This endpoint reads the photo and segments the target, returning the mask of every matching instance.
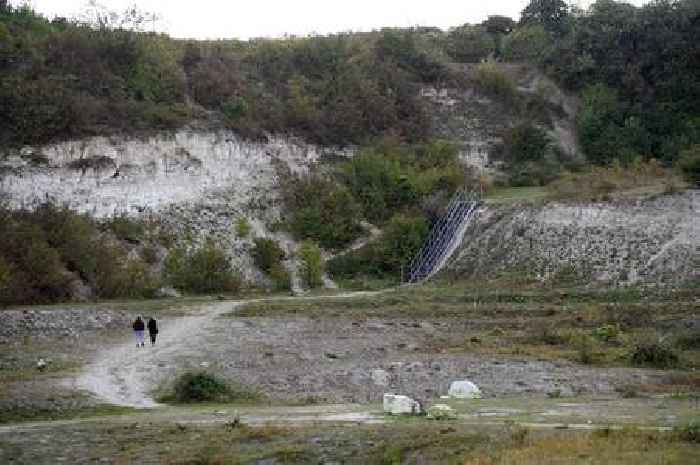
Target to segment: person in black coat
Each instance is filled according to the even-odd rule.
[[[158,333],[158,329],[156,320],[155,319],[151,317],[148,321],[147,325],[152,345],[155,345],[156,341],[156,337]]]

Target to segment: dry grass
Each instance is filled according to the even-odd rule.
[[[551,198],[561,199],[585,199],[606,200],[615,195],[645,196],[663,193],[671,193],[685,189],[686,183],[674,172],[663,167],[655,159],[647,161],[636,161],[625,166],[617,162],[609,166],[593,166],[579,173],[566,172],[560,178],[547,186]]]
[[[503,450],[474,457],[469,457],[464,460],[464,465],[677,465],[684,465],[700,462],[700,447],[696,444],[677,441],[673,435],[658,433],[646,433],[634,431],[626,431],[616,432],[605,430],[591,433],[559,433],[533,439],[526,438],[522,441],[513,441],[512,446]]]

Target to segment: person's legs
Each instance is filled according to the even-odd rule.
[[[139,331],[136,331],[135,329],[134,334],[136,341],[136,346],[139,347]]]
[[[137,331],[137,346],[139,346],[139,344],[142,348],[144,345],[144,331]]]
[[[152,345],[155,345],[156,341],[156,333],[150,333],[150,337]]]

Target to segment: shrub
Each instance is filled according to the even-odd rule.
[[[517,90],[515,85],[511,79],[492,62],[485,62],[478,65],[475,77],[476,84],[482,92],[507,104],[513,104],[517,102]]]
[[[496,43],[493,37],[487,33],[486,29],[480,26],[464,25],[451,30],[448,35],[446,48],[449,56],[458,62],[467,63],[477,63],[487,58],[496,51]]]
[[[289,273],[284,266],[280,263],[274,265],[269,269],[268,275],[272,282],[273,286],[276,291],[290,291],[292,287],[291,277]]]
[[[353,278],[362,275],[380,277],[393,276],[398,278],[401,272],[421,247],[429,231],[427,220],[421,216],[412,216],[400,214],[393,217],[387,225],[380,239],[362,248],[334,258],[328,262],[329,270],[334,277]]]
[[[224,251],[216,247],[213,242],[207,242],[204,246],[187,251],[179,249],[172,250],[166,260],[165,267],[166,273],[172,283],[176,288],[193,293],[236,292],[240,289],[240,279],[233,270],[228,258]]]
[[[241,239],[247,238],[251,230],[251,226],[246,217],[240,217],[236,222],[235,228],[237,237]]]
[[[674,429],[674,433],[679,440],[696,443],[700,443],[700,420],[695,419],[684,425],[675,427]]]
[[[277,242],[272,239],[264,238],[256,238],[254,241],[254,246],[252,254],[255,265],[263,271],[269,273],[272,268],[281,264],[281,262],[285,257],[285,253],[278,244]]]
[[[288,223],[291,232],[298,239],[311,239],[326,248],[337,248],[357,238],[362,230],[359,221],[361,217],[360,206],[347,189],[335,182],[316,176],[306,176],[292,180],[285,189],[285,202],[291,213]]]
[[[248,401],[258,400],[259,394],[249,390],[235,387],[228,384],[217,376],[204,372],[186,372],[176,379],[172,388],[172,393],[163,397],[163,401],[170,401],[178,403],[215,402]]]
[[[700,145],[693,145],[692,147],[686,150],[682,151],[679,159],[677,165],[681,172],[688,181],[696,186],[700,186]]]
[[[502,57],[507,61],[519,61],[538,62],[545,57],[551,44],[551,38],[541,25],[531,25],[519,27],[510,34],[506,36],[503,42],[502,53]]]
[[[313,288],[320,287],[323,283],[322,277],[324,270],[324,265],[321,251],[317,244],[311,241],[304,241],[301,245],[299,252],[299,254],[301,261],[301,268],[302,278],[304,282],[308,287]]]
[[[118,239],[134,243],[140,242],[143,238],[145,231],[144,225],[138,221],[130,218],[124,214],[119,216],[114,217],[107,222],[107,228],[114,233]]]
[[[579,332],[571,335],[570,341],[576,352],[576,357],[577,361],[583,364],[592,364],[595,360],[595,340],[590,336],[584,332]]]
[[[678,334],[674,339],[674,345],[680,349],[685,350],[700,350],[700,331],[697,330],[693,331],[689,330],[689,331]]]
[[[632,364],[638,366],[648,366],[658,368],[671,368],[677,366],[679,361],[679,357],[672,348],[660,341],[644,341],[636,344],[632,350],[630,356]]]

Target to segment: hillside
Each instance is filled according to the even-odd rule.
[[[266,40],[201,42],[174,40],[167,36],[58,19],[49,22],[26,7],[3,6],[0,16],[2,82],[0,188],[5,198],[6,236],[52,251],[48,275],[36,276],[25,254],[5,251],[0,258],[6,302],[50,302],[66,298],[117,297],[134,282],[149,283],[132,295],[169,294],[173,285],[186,293],[217,289],[186,274],[188,261],[201,260],[202,272],[224,290],[261,286],[283,290],[335,285],[324,271],[321,257],[339,256],[327,263],[333,278],[349,284],[363,279],[396,281],[455,191],[462,188],[490,192],[521,186],[551,186],[571,202],[608,197],[616,191],[663,187],[668,193],[682,190],[696,183],[698,138],[695,60],[697,11],[693,2],[656,3],[640,8],[600,0],[584,14],[552,2],[559,13],[548,17],[534,1],[519,23],[499,16],[448,31],[431,28],[387,29],[370,32]],[[65,239],[79,223],[86,249],[110,249],[109,257],[75,257]],[[581,187],[608,166],[617,176],[589,190]],[[340,253],[378,228],[386,232],[372,243]],[[104,267],[121,268],[117,282],[105,283]],[[65,210],[37,218],[32,212],[41,206]],[[626,33],[628,38],[609,33],[610,26]],[[615,46],[617,55],[603,53]]]

